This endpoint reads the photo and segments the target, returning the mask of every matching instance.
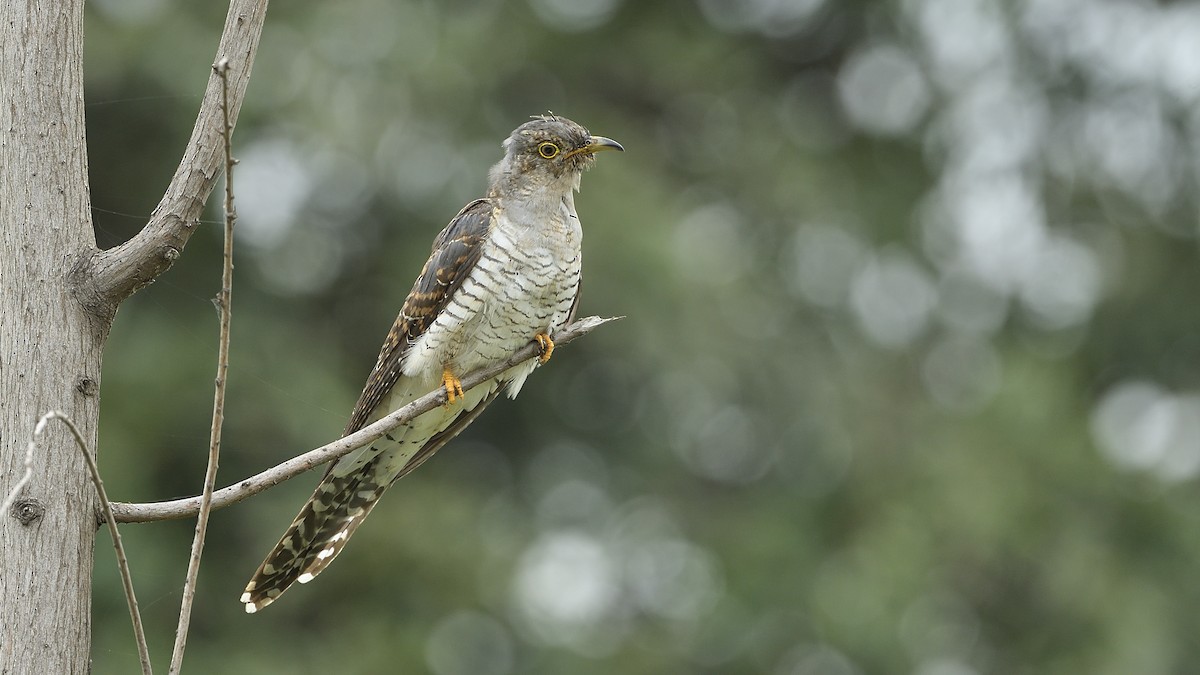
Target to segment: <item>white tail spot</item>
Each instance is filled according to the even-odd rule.
[[[323,560],[332,557],[334,553],[334,549],[332,548],[327,548],[319,552],[316,559]]]
[[[258,607],[253,603],[249,603],[245,605],[245,612],[248,614],[253,614],[257,611]]]
[[[314,577],[313,573],[305,572],[298,577],[297,581],[302,584],[305,584],[311,581]]]
[[[249,591],[242,593],[240,598],[240,602],[245,603],[249,603],[250,601],[251,595]]]

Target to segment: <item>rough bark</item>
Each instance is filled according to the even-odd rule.
[[[38,417],[52,408],[67,412],[91,447],[95,447],[102,352],[108,325],[89,314],[74,299],[69,279],[73,264],[95,248],[89,201],[83,98],[82,43],[83,0],[58,0],[51,5],[23,0],[0,0],[0,197],[0,489],[7,490],[23,473],[25,447]],[[90,584],[95,530],[95,493],[74,442],[65,426],[53,425],[35,459],[33,479],[8,513],[0,514],[0,673],[87,673],[90,647]]]

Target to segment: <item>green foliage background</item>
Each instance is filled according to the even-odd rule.
[[[236,600],[246,580],[317,480],[309,475],[214,516],[186,660],[189,673],[768,673],[772,674],[1185,673],[1200,661],[1200,493],[1200,369],[1195,162],[1200,139],[1200,10],[1194,2],[915,0],[872,2],[805,0],[511,0],[291,2],[273,2],[236,138],[238,222],[231,373],[220,482],[227,484],[336,437],[434,235],[465,201],[479,195],[502,138],[530,115],[553,109],[625,144],[625,155],[603,154],[576,201],[586,229],[584,313],[629,317],[562,349],[513,402],[501,402],[434,460],[396,486],[334,566],[259,615],[245,616]],[[109,341],[102,391],[101,468],[114,499],[145,502],[197,493],[202,479],[215,358],[220,216],[213,208],[176,267],[123,306]],[[167,183],[190,131],[224,15],[219,3],[93,0],[86,23],[88,140],[97,237],[106,247],[139,229]],[[160,669],[170,650],[192,523],[124,526],[133,572]],[[135,673],[137,660],[109,544],[100,537],[95,590],[95,673]]]

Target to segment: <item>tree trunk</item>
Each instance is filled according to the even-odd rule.
[[[24,473],[25,450],[35,423],[44,412],[57,409],[71,417],[94,449],[98,418],[102,350],[108,323],[86,312],[71,292],[70,273],[76,262],[96,249],[90,213],[85,135],[82,58],[83,0],[56,0],[52,4],[27,0],[0,0],[0,197],[0,500]],[[0,674],[86,673],[89,667],[91,577],[96,519],[94,491],[77,448],[63,424],[52,423],[34,457],[33,479],[9,513],[0,514]]]

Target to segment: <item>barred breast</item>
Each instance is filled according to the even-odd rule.
[[[446,365],[458,376],[508,356],[544,331],[552,335],[566,323],[579,288],[581,273],[581,229],[572,204],[563,199],[556,212],[539,217],[522,208],[499,209],[478,261],[440,315],[407,353],[404,374],[436,381]],[[509,383],[508,395],[514,396],[537,363],[533,362],[514,368],[501,378]],[[523,216],[537,218],[540,222],[531,225]]]

